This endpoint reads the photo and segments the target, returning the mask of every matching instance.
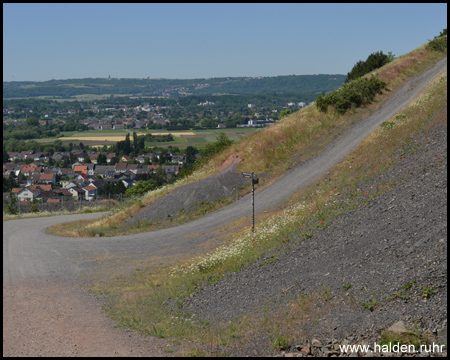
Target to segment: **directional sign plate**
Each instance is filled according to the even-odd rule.
[[[256,174],[248,173],[242,172],[244,173],[241,173],[243,177],[250,178],[254,177],[253,178],[253,180],[257,180],[257,178]]]
[[[241,173],[243,177],[249,178],[253,178],[254,181],[257,181],[258,179],[256,174],[248,173],[242,172],[244,173]]]

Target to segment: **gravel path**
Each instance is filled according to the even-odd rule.
[[[247,196],[216,212],[184,225],[152,232],[108,238],[76,239],[51,236],[45,233],[45,228],[58,223],[101,216],[97,214],[62,216],[6,221],[3,225],[3,336],[3,354],[10,356],[25,354],[32,356],[42,354],[57,356],[70,353],[68,346],[75,343],[85,350],[76,354],[89,355],[103,353],[108,356],[114,356],[108,349],[116,348],[117,355],[128,353],[127,342],[114,337],[112,332],[102,332],[101,317],[98,307],[87,305],[86,310],[83,304],[89,300],[83,295],[75,296],[81,291],[83,283],[80,279],[92,276],[109,265],[114,275],[134,269],[139,262],[154,260],[155,264],[166,263],[180,255],[193,254],[204,251],[203,245],[214,236],[211,232],[216,231],[217,227],[250,214],[250,202]],[[414,81],[407,84],[398,92],[378,111],[368,118],[356,124],[320,154],[306,163],[292,169],[281,179],[269,187],[256,193],[256,211],[262,211],[285,201],[289,196],[336,164],[364,138],[380,124],[409,102],[426,84],[447,66],[446,57]],[[150,355],[160,354],[155,341],[142,353]],[[84,334],[101,334],[94,342]],[[86,332],[90,325],[93,333]],[[75,321],[77,313],[81,321]],[[77,311],[71,313],[71,307]],[[117,348],[123,345],[123,350]]]

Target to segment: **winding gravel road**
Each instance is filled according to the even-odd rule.
[[[79,306],[81,311],[76,315],[60,316],[65,325],[69,318],[73,320],[78,316],[87,321],[79,324],[78,335],[64,327],[59,342],[55,343],[55,336],[49,328],[44,328],[45,322],[40,325],[45,314],[54,316],[46,305],[45,295],[39,290],[53,285],[63,293],[70,286],[77,288],[80,278],[95,274],[100,258],[122,259],[124,264],[134,264],[126,259],[147,259],[152,257],[161,262],[174,256],[203,250],[201,245],[212,237],[210,233],[222,225],[248,215],[251,209],[249,197],[247,196],[218,211],[186,224],[153,232],[106,238],[67,238],[51,236],[45,233],[45,228],[63,222],[99,217],[104,214],[63,215],[51,217],[5,221],[3,225],[3,335],[4,355],[48,355],[53,356],[70,354],[84,356],[95,355],[106,351],[105,355],[112,356],[116,354],[130,355],[132,349],[109,351],[121,343],[101,336],[94,342],[86,340],[86,335],[81,335],[92,322],[100,321],[101,315],[97,317],[93,315],[98,309],[91,312],[74,303],[76,296],[65,296],[58,310],[64,313],[64,307]],[[315,157],[300,166],[294,167],[280,180],[255,194],[255,210],[259,212],[283,203],[294,193],[338,163],[366,137],[384,121],[399,111],[409,102],[435,77],[447,67],[447,58],[444,58],[418,77],[409,82],[389,99],[376,113],[357,123]],[[27,299],[31,300],[42,297],[31,310],[25,304]],[[147,349],[142,355],[168,355],[160,352]],[[72,352],[73,342],[78,342],[77,352]],[[60,298],[48,296],[52,303]],[[22,326],[22,333],[12,330]],[[29,342],[35,335],[40,340]],[[108,331],[115,335],[115,330],[111,327]],[[40,319],[34,312],[40,312]]]

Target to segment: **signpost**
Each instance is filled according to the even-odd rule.
[[[258,184],[259,181],[256,175],[253,171],[252,173],[242,173],[242,176],[247,178],[251,178],[252,182],[252,197],[251,195],[252,201],[252,232],[254,233],[255,224],[254,215],[254,184]]]

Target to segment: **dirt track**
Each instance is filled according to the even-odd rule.
[[[164,346],[164,341],[152,338],[145,339],[114,329],[111,323],[101,315],[98,305],[84,293],[82,279],[106,268],[98,268],[99,258],[107,258],[116,270],[127,271],[127,265],[131,269],[138,261],[152,257],[160,263],[177,255],[202,251],[202,245],[212,237],[209,233],[221,225],[249,214],[249,198],[245,197],[219,211],[184,225],[148,233],[110,238],[82,239],[61,238],[47,235],[44,229],[57,223],[99,216],[92,214],[18,220],[4,222],[3,239],[3,356],[116,356],[133,355],[154,356],[169,355],[157,347]],[[415,97],[431,79],[438,75],[447,65],[446,57],[419,77],[408,83],[398,92],[377,112],[356,124],[320,154],[306,163],[291,170],[285,177],[257,194],[256,210],[261,211],[280,204],[292,194],[342,160],[345,155],[384,121],[393,115]],[[142,349],[141,353],[136,354],[134,349]]]

